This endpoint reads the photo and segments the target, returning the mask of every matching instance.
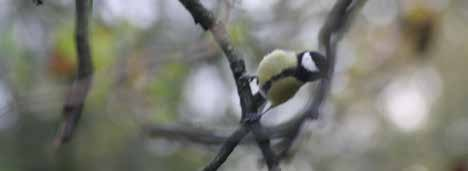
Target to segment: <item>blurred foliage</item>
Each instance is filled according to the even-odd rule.
[[[54,36],[55,37],[54,46],[49,61],[49,71],[53,74],[70,79],[74,76],[76,68],[77,68],[75,39],[74,36],[69,36],[74,34],[74,22],[70,21],[69,23],[66,23],[58,28]],[[116,54],[113,50],[115,47],[114,41],[115,36],[105,25],[95,24],[91,26],[93,28],[90,35],[91,46],[93,59],[93,63],[96,70],[100,70],[107,67],[112,66]]]
[[[155,105],[155,109],[154,114],[156,123],[169,123],[177,119],[178,108],[181,100],[182,91],[172,91],[175,90],[182,90],[184,84],[181,84],[188,73],[188,67],[182,63],[170,62],[160,68],[159,70],[149,82],[147,86],[148,97],[151,98],[151,103]]]

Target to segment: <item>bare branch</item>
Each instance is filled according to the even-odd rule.
[[[193,143],[197,143],[207,145],[219,145],[226,141],[229,137],[224,135],[220,135],[208,130],[202,129],[203,128],[184,127],[172,125],[165,126],[155,125],[150,126],[145,126],[143,131],[153,137],[163,137],[168,139],[181,140],[185,140],[189,141]]]
[[[217,21],[214,17],[212,13],[205,8],[199,1],[195,0],[179,0],[190,13],[191,13],[195,23],[199,24],[204,30],[211,32],[214,38],[220,47],[223,51],[227,58],[236,83],[237,88],[240,99],[243,117],[246,117],[243,115],[250,112],[245,111],[249,108],[253,108],[249,104],[253,104],[251,101],[252,98],[247,98],[253,95],[252,94],[247,80],[240,79],[246,72],[245,63],[241,55],[232,45],[229,37],[227,33],[224,25],[221,21]]]
[[[280,125],[269,127],[262,127],[260,123],[256,121],[249,123],[243,123],[240,128],[228,137],[201,130],[193,130],[189,131],[175,127],[170,127],[166,129],[163,127],[152,127],[151,132],[152,135],[163,135],[168,138],[185,139],[195,142],[207,144],[217,144],[224,142],[215,159],[211,161],[205,170],[217,170],[234,149],[249,132],[252,131],[254,139],[261,150],[269,170],[280,171],[278,163],[282,159],[286,157],[292,144],[298,136],[303,124],[308,118],[313,119],[319,117],[319,110],[328,95],[331,85],[335,65],[337,44],[359,7],[362,7],[366,0],[338,0],[335,4],[321,30],[319,36],[320,48],[324,49],[328,64],[326,77],[320,81],[312,102],[304,113],[293,119]],[[240,100],[242,111],[242,120],[254,114],[265,99],[261,98],[257,95],[253,95],[250,89],[248,80],[242,78],[246,72],[244,60],[241,55],[231,44],[224,25],[221,21],[217,21],[211,12],[206,9],[198,0],[179,0],[191,14],[195,22],[207,31],[211,32],[214,38],[228,59],[236,84]],[[276,155],[271,146],[270,140],[279,138],[283,139],[277,146],[279,150],[279,155]]]
[[[300,128],[307,118],[314,119],[318,118],[321,106],[327,98],[331,87],[336,61],[336,53],[337,45],[342,36],[347,29],[347,27],[356,11],[365,4],[366,0],[337,0],[334,5],[319,33],[319,41],[321,49],[325,48],[325,55],[327,58],[327,72],[324,78],[322,78],[314,95],[312,102],[303,115],[302,115],[297,119],[291,121],[293,122],[282,125],[293,129],[285,130],[287,137],[280,144],[283,148],[280,154],[281,159],[286,156],[292,144],[299,134]],[[290,127],[290,125],[294,125],[297,127]]]
[[[43,4],[43,1],[41,0],[32,0],[35,5],[38,6]]]
[[[225,26],[222,22],[215,19],[212,13],[205,8],[198,0],[179,0],[191,14],[196,24],[200,24],[203,29],[211,32],[214,38],[228,59],[233,76],[235,80],[237,89],[239,96],[242,113],[241,118],[242,122],[246,118],[253,116],[257,111],[257,104],[261,104],[255,101],[254,96],[251,91],[248,79],[242,79],[246,72],[245,63],[241,55],[232,45],[226,30]],[[275,154],[273,153],[268,139],[260,138],[261,137],[265,137],[260,133],[262,132],[254,129],[258,128],[262,128],[258,120],[241,126],[241,131],[246,125],[249,130],[253,130],[253,133],[256,138],[257,143],[262,151],[264,157],[270,170],[279,170]],[[211,162],[207,168],[215,168],[215,170],[222,164],[230,153],[237,145],[237,143],[233,146],[226,146],[228,145],[233,145],[227,141],[222,147],[216,158]],[[228,149],[230,150],[223,150]],[[210,167],[215,166],[217,167]]]
[[[242,126],[237,130],[225,141],[224,142],[216,157],[202,170],[205,171],[215,171],[226,161],[227,157],[231,154],[234,149],[239,143],[247,134],[249,131],[247,128]]]
[[[277,156],[271,147],[270,139],[266,135],[262,130],[261,126],[258,122],[253,124],[252,123],[251,128],[250,128],[255,136],[255,139],[263,155],[268,168],[271,171],[278,171],[282,170],[279,167],[279,162]]]
[[[229,138],[229,136],[212,130],[207,130],[202,128],[196,127],[191,127],[176,125],[146,125],[143,129],[144,132],[151,137],[157,138],[160,137],[170,139],[191,141],[189,142],[209,145],[220,145]],[[299,117],[297,117],[292,120],[279,125],[271,126],[264,126],[260,128],[259,134],[271,140],[276,139],[280,139],[289,137],[298,129],[300,129],[298,123],[300,123]],[[246,144],[250,144],[255,141],[255,138],[248,134],[241,143],[245,142]]]
[[[91,49],[89,43],[89,31],[88,24],[90,9],[92,4],[92,0],[76,0],[76,13],[75,36],[75,41],[76,41],[78,68],[77,75],[66,95],[66,100],[62,111],[65,118],[55,142],[58,144],[62,144],[68,142],[71,138],[75,130],[83,109],[84,103],[92,83],[93,66],[91,54]]]

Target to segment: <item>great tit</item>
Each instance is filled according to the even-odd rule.
[[[269,101],[269,106],[266,107],[255,118],[257,119],[264,113],[265,113],[272,108],[285,102],[294,96],[301,86],[308,82],[312,82],[321,78],[325,75],[327,68],[326,58],[318,52],[310,51],[305,51],[297,54],[293,52],[282,50],[275,50],[265,56],[264,56],[259,65],[257,71],[257,75],[256,77],[258,82],[260,94]]]

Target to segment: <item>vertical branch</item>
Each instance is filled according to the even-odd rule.
[[[280,144],[281,148],[282,148],[279,154],[280,159],[286,157],[293,143],[299,134],[300,128],[307,118],[312,119],[318,118],[320,114],[320,108],[327,98],[331,88],[336,62],[336,52],[338,43],[347,29],[354,15],[358,10],[358,9],[364,5],[367,0],[337,0],[326,19],[324,24],[320,30],[319,37],[320,48],[324,51],[327,58],[327,71],[325,77],[321,79],[314,95],[312,102],[305,112],[297,121],[297,123],[291,123],[297,125],[287,132],[286,137]]]
[[[346,14],[346,10],[352,2],[354,0],[338,0],[333,7],[319,33],[319,41],[321,49],[325,48],[325,55],[327,58],[327,62],[328,66],[326,75],[322,80],[319,85],[316,94],[317,94],[314,98],[311,106],[307,112],[311,118],[317,118],[319,114],[319,109],[321,105],[325,100],[329,92],[333,75],[335,68],[336,58],[335,54],[336,50],[336,41],[337,43],[336,35],[337,31],[341,29],[341,26],[344,26],[347,18]]]
[[[85,79],[91,76],[93,71],[93,65],[91,55],[91,51],[89,43],[89,17],[90,11],[92,4],[92,0],[76,0],[76,14],[75,33],[75,37],[78,59],[78,72],[77,79]]]
[[[78,68],[77,75],[67,93],[65,103],[62,112],[64,116],[64,121],[59,131],[56,141],[57,144],[62,144],[70,140],[76,128],[76,126],[79,121],[87,95],[91,86],[93,71],[93,66],[91,54],[91,49],[89,43],[89,15],[91,11],[92,0],[76,0],[76,9],[75,38],[77,54]]]
[[[314,119],[318,117],[319,113],[319,109],[321,105],[326,99],[330,90],[335,69],[336,61],[336,56],[337,46],[344,34],[348,29],[350,24],[358,10],[368,1],[366,0],[338,0],[333,7],[319,33],[319,43],[321,49],[325,48],[325,54],[328,63],[327,72],[324,79],[320,83],[315,96],[313,102],[311,106],[307,111],[310,118]]]

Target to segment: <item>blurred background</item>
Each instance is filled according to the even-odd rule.
[[[0,171],[45,170],[113,170],[160,170],[164,171],[199,170],[215,155],[218,147],[150,137],[140,132],[143,124],[168,124],[189,125],[228,134],[237,126],[240,115],[237,95],[227,62],[211,36],[195,25],[191,16],[177,0],[94,0],[90,37],[96,70],[92,89],[87,99],[84,112],[74,139],[57,152],[52,143],[62,118],[61,112],[65,93],[76,71],[76,54],[73,36],[74,28],[74,0],[46,0],[42,6],[36,6],[29,0],[0,0]],[[468,171],[468,77],[464,74],[468,73],[468,0],[368,0],[339,45],[337,70],[331,95],[319,120],[307,123],[293,149],[294,157],[280,164],[284,171],[376,171]],[[203,4],[213,11],[217,17],[225,22],[233,43],[245,55],[249,73],[255,73],[256,66],[263,55],[277,48],[299,51],[318,49],[317,34],[334,1],[326,0],[202,0]],[[263,124],[272,125],[287,121],[300,111],[310,98],[314,84],[305,87],[290,101],[274,110],[261,120]],[[267,170],[258,163],[260,153],[256,146],[241,146],[235,150],[221,169],[226,171],[249,170]]]

